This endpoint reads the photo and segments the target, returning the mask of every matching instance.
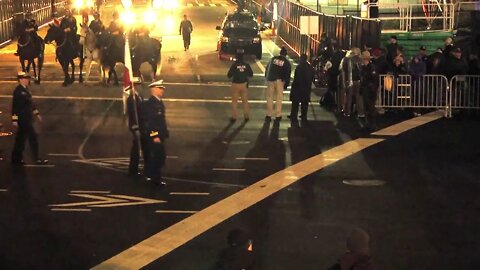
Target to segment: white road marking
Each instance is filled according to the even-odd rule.
[[[172,195],[183,196],[207,196],[211,194],[209,193],[192,192],[171,192],[168,194]]]
[[[343,160],[386,140],[379,138],[359,138],[338,146],[279,171],[228,197],[165,229],[92,268],[96,270],[117,269],[139,269],[164,256],[215,226],[276,193],[295,183],[305,177],[338,162],[325,160],[325,156],[338,157],[338,160]],[[443,117],[437,112],[435,117],[429,117],[430,122]],[[403,122],[408,131],[410,124],[409,120]]]
[[[220,171],[235,172],[241,172],[246,171],[246,169],[236,168],[212,168],[212,171]]]
[[[194,184],[212,185],[217,186],[224,187],[243,188],[245,187],[245,185],[231,184],[228,183],[212,182],[198,180],[194,180],[182,179],[170,177],[163,177],[163,179],[174,182],[180,182]]]
[[[165,158],[170,159],[179,159],[179,157],[177,156],[168,156]]]
[[[159,210],[155,211],[156,213],[167,214],[194,214],[198,212],[198,211],[179,210]]]
[[[245,160],[260,161],[267,161],[270,159],[268,158],[255,158],[241,157],[237,157],[236,160]]]
[[[244,145],[252,143],[249,141],[229,141],[231,142],[227,141],[222,141],[222,144],[237,145]]]
[[[74,157],[78,157],[78,154],[69,154],[53,153],[49,153],[48,156],[67,156],[67,157],[69,156]]]
[[[59,211],[68,212],[89,212],[92,210],[90,209],[73,208],[52,208],[51,211],[57,211],[61,212]]]
[[[0,192],[7,192],[9,190],[5,189],[0,189]]]
[[[255,62],[259,68],[264,74],[266,70],[263,64],[258,60],[255,61]],[[262,74],[263,76],[265,75],[263,74]]]
[[[112,191],[100,191],[84,190],[73,190],[69,192],[72,193],[79,193],[100,194],[108,194]]]
[[[43,168],[41,167],[48,168],[52,168],[56,166],[54,165],[42,165],[26,164],[28,165],[23,165],[23,167],[27,167],[28,169],[28,167],[35,168]]]

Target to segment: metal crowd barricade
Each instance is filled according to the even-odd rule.
[[[449,116],[449,110],[450,106],[449,101],[449,83],[447,78],[442,75],[425,75],[417,78],[413,78],[409,75],[399,75],[395,76],[391,75],[380,75],[380,85],[378,93],[377,107],[384,108],[407,108],[440,109],[445,109],[445,116]]]
[[[449,112],[451,117],[451,110],[456,109],[480,109],[480,75],[457,75],[452,78],[450,82],[450,87],[451,91],[449,96],[450,108]]]

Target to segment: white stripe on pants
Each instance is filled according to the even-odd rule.
[[[267,84],[266,96],[267,104],[267,116],[273,117],[271,116],[279,117],[281,116],[282,108],[283,95],[284,85],[284,81],[279,79],[275,81],[268,81]],[[274,96],[276,101],[275,106],[275,113],[274,115],[273,106],[273,102]]]

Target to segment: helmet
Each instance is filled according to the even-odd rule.
[[[26,19],[27,18],[31,18],[33,15],[31,11],[27,11],[25,14]]]

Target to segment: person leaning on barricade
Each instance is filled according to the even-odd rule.
[[[344,110],[344,114],[346,117],[350,117],[352,112],[353,99],[355,96],[355,100],[357,116],[361,118],[365,117],[363,99],[360,94],[360,84],[361,76],[360,72],[361,66],[361,58],[360,56],[361,52],[359,48],[352,48],[347,54],[343,61],[342,59],[343,64],[342,71],[343,75],[341,76],[344,78],[342,81],[346,94]]]
[[[462,58],[462,52],[461,48],[457,47],[456,47],[451,50],[451,51],[449,56],[446,61],[444,72],[445,72],[445,75],[450,81],[454,76],[459,75],[466,75],[468,72],[468,65],[464,58]]]
[[[427,67],[427,74],[438,75],[444,74],[444,68],[446,59],[443,53],[443,49],[439,47],[435,52],[428,56]]]
[[[409,73],[408,72],[406,59],[403,53],[404,48],[400,46],[400,47],[397,48],[397,56],[394,58],[393,63],[393,73],[395,76],[405,74]]]

